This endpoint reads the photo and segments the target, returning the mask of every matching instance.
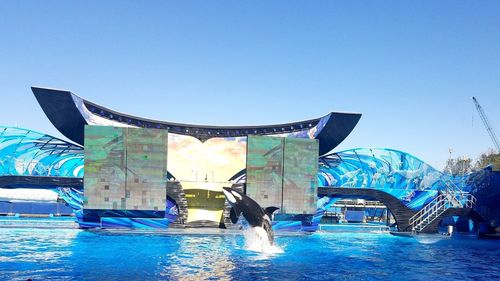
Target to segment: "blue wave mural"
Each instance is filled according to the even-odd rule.
[[[390,194],[399,199],[411,209],[418,210],[437,195],[439,190],[444,186],[443,182],[451,179],[458,184],[467,182],[463,177],[452,179],[411,154],[392,149],[381,149],[357,148],[328,154],[319,158],[318,181],[320,186],[329,187],[362,188],[372,188],[381,190]],[[27,129],[0,126],[0,176],[7,175],[51,176],[68,177],[83,177],[84,173],[83,158],[83,147],[62,140],[51,136]],[[289,221],[275,222],[275,229],[298,229],[312,231],[316,228],[324,210],[336,199],[322,198],[318,202],[318,209],[316,214],[303,219],[299,225],[295,222]],[[83,202],[83,190],[61,186],[53,190],[71,206],[75,211],[77,218],[81,217]],[[155,225],[162,226],[176,220],[178,215],[178,211],[174,201],[169,198],[165,211],[164,221],[144,221],[143,225],[148,228]],[[121,219],[107,219],[106,224],[140,225],[142,220],[128,221]],[[243,170],[234,181],[239,182],[244,182],[246,177]],[[95,226],[96,222],[92,222],[88,226]],[[82,226],[86,224],[79,220]]]
[[[31,130],[21,128],[0,126],[0,176],[46,176],[69,177],[84,177],[84,150],[81,146],[41,133]],[[142,219],[129,220],[122,218],[107,218],[102,223],[115,226],[122,224],[122,227],[133,226],[139,228],[164,227],[177,219],[178,213],[175,203],[170,198],[167,202],[164,218],[158,219],[150,219],[146,218]],[[84,222],[82,218],[83,202],[83,190],[61,186],[56,188],[48,187],[59,195],[74,211],[77,219],[81,227],[101,227],[101,221],[97,222]]]
[[[444,182],[450,180],[449,175],[444,174],[418,158],[410,154],[398,150],[383,148],[378,149],[368,148],[357,148],[355,149],[345,150],[320,157],[318,179],[320,186],[331,187],[356,188],[368,188],[377,189],[390,194],[399,199],[407,206],[412,209],[417,210],[422,208],[426,204],[432,200],[444,186]]]
[[[57,138],[34,131],[20,128],[0,126],[0,176],[5,175],[55,176],[66,177],[83,177],[83,147],[61,140]]]

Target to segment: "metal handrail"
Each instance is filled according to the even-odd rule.
[[[412,227],[412,231],[420,231],[433,221],[448,209],[453,207],[460,208],[472,208],[476,202],[476,198],[472,194],[466,193],[461,190],[451,181],[442,181],[446,187],[440,194],[409,219],[409,223]]]
[[[443,194],[439,194],[439,195],[426,205],[419,211],[413,216],[409,219],[409,221],[410,225],[414,225],[417,222],[421,221],[427,213],[433,211],[433,212],[437,211],[438,207],[439,207],[438,203],[442,203],[445,199],[445,197]]]
[[[453,205],[458,206],[456,207],[461,206],[465,198],[464,199],[464,194],[462,190],[455,184],[450,180],[445,181],[441,180],[440,181],[447,187],[442,191],[445,193],[449,195]],[[458,196],[460,198],[457,198],[457,194]]]

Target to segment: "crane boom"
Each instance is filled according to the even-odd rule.
[[[500,144],[498,139],[495,134],[495,133],[491,127],[486,115],[483,109],[475,97],[472,97],[473,101],[485,127],[491,138],[498,153],[499,152],[500,154]]]

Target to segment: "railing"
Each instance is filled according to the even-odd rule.
[[[464,205],[463,204],[462,208],[473,208],[476,203],[477,199],[471,194],[468,194],[467,193],[466,198]]]
[[[445,205],[448,201],[444,194],[440,194],[432,201],[422,208],[422,209],[409,219],[409,223],[413,231],[419,232],[435,218],[440,215],[448,209]]]
[[[464,193],[457,185],[450,180],[440,180],[442,184],[443,183],[445,187],[442,191],[443,193],[447,195],[448,202],[449,200],[453,205],[453,207],[458,207],[459,209],[462,205],[467,199],[466,197],[468,193]]]
[[[445,187],[440,194],[408,220],[413,232],[421,232],[425,227],[431,223],[447,210],[450,208],[472,208],[476,202],[476,198],[471,194],[463,192],[460,188],[450,181],[442,181]]]

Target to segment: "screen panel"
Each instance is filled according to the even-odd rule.
[[[217,225],[221,222],[224,206],[225,198],[222,192],[222,186],[231,186],[229,179],[239,172],[245,169],[246,159],[246,137],[229,138],[212,138],[203,142],[193,137],[169,133],[169,151],[168,155],[169,171],[177,181],[179,181],[185,194],[187,203],[188,215],[186,222],[191,223],[202,222],[208,225],[210,222]]]
[[[252,198],[264,208],[269,206],[282,207],[282,192],[283,170],[283,138],[276,137],[254,136],[248,136],[247,147],[247,183],[246,194]]]
[[[86,173],[84,179],[84,209],[111,210],[133,210],[164,211],[166,203],[166,184],[168,132],[163,130],[140,128],[123,128],[103,126],[85,126],[85,165]]]
[[[85,133],[84,146],[85,144],[84,157],[85,172],[84,181],[84,208],[89,209],[125,209],[125,189],[126,167],[126,156],[124,142],[125,128],[110,127],[102,126],[85,126]]]
[[[168,135],[167,131],[154,129],[136,128],[138,129],[128,129],[126,139],[127,170],[126,177],[126,210],[164,210],[166,203],[166,193],[167,155]]]
[[[230,138],[213,138],[203,142],[191,136],[186,136],[170,133],[169,136],[169,151],[168,160],[170,173],[180,182],[227,182],[233,176],[245,168],[246,154],[246,137]]]
[[[319,151],[319,144],[317,140],[293,138],[285,138],[284,143],[283,192],[283,213],[294,214],[314,214],[316,210],[317,192],[317,188],[318,184],[317,179],[318,159]]]

